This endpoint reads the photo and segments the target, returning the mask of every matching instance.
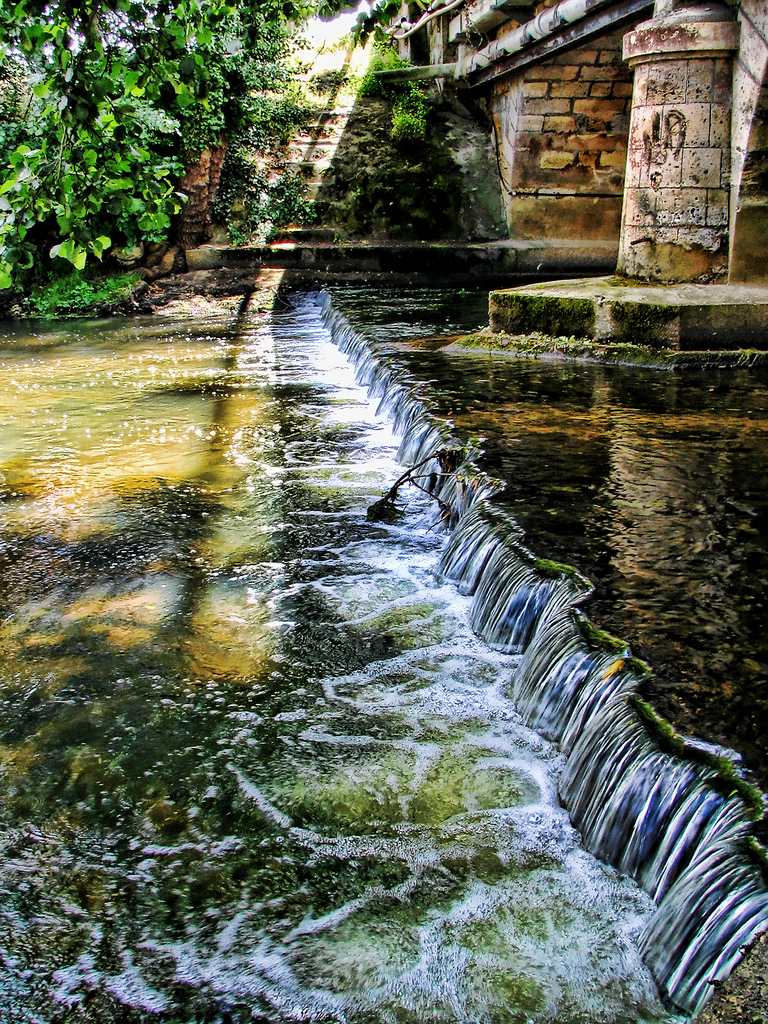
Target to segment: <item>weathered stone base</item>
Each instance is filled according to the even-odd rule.
[[[627,283],[622,278],[593,278],[581,280],[539,284],[492,292],[490,296],[490,325],[492,331],[513,335],[541,332],[549,335],[684,351],[768,349],[768,288],[748,286],[683,284],[672,286]]]

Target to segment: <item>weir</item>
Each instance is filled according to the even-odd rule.
[[[504,485],[481,471],[466,451],[455,474],[439,479],[436,494],[450,507],[452,531],[441,556],[440,573],[471,598],[472,628],[494,649],[522,656],[506,690],[527,723],[547,738],[558,742],[567,756],[559,785],[559,795],[590,851],[634,878],[658,906],[645,927],[640,946],[663,994],[674,1009],[690,1015],[700,1011],[717,983],[728,976],[751,940],[768,926],[768,897],[761,849],[751,835],[751,819],[763,814],[762,797],[747,786],[727,759],[695,741],[682,740],[637,697],[638,683],[651,669],[632,657],[628,645],[595,629],[579,607],[590,595],[591,585],[574,569],[536,558],[525,546],[522,531],[512,518],[489,501]],[[380,398],[380,410],[388,413],[401,437],[398,461],[412,465],[442,447],[456,445],[447,422],[436,418],[426,397],[388,364],[382,345],[350,322],[327,294],[323,299],[325,321],[336,343],[357,368],[357,380]],[[424,472],[439,472],[437,462]]]

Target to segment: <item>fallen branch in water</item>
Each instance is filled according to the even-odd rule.
[[[437,502],[443,514],[439,522],[445,522],[451,515],[451,508],[434,493],[438,481],[456,471],[460,454],[457,450],[444,448],[437,450],[406,470],[395,482],[383,497],[368,507],[367,518],[372,521],[392,523],[405,511],[395,504],[400,488],[407,484],[416,487]],[[438,460],[440,471],[419,476],[415,474],[432,460]],[[419,481],[427,480],[426,486]]]

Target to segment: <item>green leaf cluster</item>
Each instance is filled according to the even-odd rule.
[[[138,275],[127,275],[122,273],[92,281],[87,279],[85,275],[71,269],[60,276],[53,276],[51,280],[32,290],[25,303],[25,312],[31,316],[46,319],[81,315],[92,311],[104,305],[111,305],[129,297],[140,279]]]
[[[385,99],[392,103],[392,122],[390,133],[395,142],[424,140],[426,134],[429,106],[419,85],[415,82],[388,82],[378,79],[375,72],[397,70],[408,66],[407,61],[402,60],[391,43],[375,43],[369,66],[358,87],[358,96]]]
[[[304,179],[294,173],[272,169],[267,171],[254,161],[247,150],[234,147],[229,153],[215,203],[215,210],[218,220],[227,226],[230,238],[237,245],[255,240],[267,240],[277,228],[292,224],[310,224],[316,217],[315,206],[308,197],[308,188]]]
[[[385,42],[389,39],[383,28],[399,15],[402,5],[401,0],[373,0],[368,6],[368,10],[363,9],[358,17],[354,32],[355,40],[364,43],[372,34],[377,42]]]
[[[60,260],[78,270],[113,248],[166,238],[185,197],[177,190],[186,163],[215,139],[247,117],[248,99],[255,87],[268,87],[278,74],[288,19],[301,20],[316,10],[316,0],[183,0],[10,0],[0,6],[0,168],[0,289],[24,285]],[[342,2],[331,2],[327,8],[343,8]]]
[[[362,98],[378,98],[394,100],[403,94],[412,83],[382,81],[375,74],[380,71],[392,71],[407,67],[408,63],[399,56],[393,44],[389,42],[378,42],[373,45],[370,62],[365,74],[360,81],[357,91],[358,96]]]

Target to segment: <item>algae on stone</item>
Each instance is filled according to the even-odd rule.
[[[628,700],[649,736],[663,752],[697,763],[715,773],[706,780],[710,787],[725,796],[738,795],[745,805],[746,811],[753,820],[760,818],[764,811],[764,801],[759,789],[749,783],[739,775],[732,761],[725,757],[686,742],[685,738],[680,734],[646,702],[636,695],[632,695]]]
[[[676,305],[663,305],[646,302],[632,302],[612,301],[610,305],[611,319],[615,337],[619,342],[631,339],[631,344],[658,348],[677,341],[674,325],[680,315],[680,307]]]
[[[509,334],[527,334],[538,332],[552,336],[572,336],[576,338],[592,338],[595,328],[595,311],[593,302],[589,299],[556,297],[515,291],[496,291],[491,293],[491,326],[494,331],[502,330]]]

